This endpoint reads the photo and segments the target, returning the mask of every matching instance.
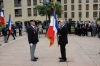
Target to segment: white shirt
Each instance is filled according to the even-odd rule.
[[[34,26],[32,24],[31,26],[34,28]]]

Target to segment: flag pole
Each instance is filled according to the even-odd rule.
[[[53,0],[55,12],[56,10],[56,5],[55,7],[56,1],[57,0]],[[57,32],[57,44],[59,40],[59,36]],[[58,46],[59,48],[59,43]]]
[[[56,2],[55,0],[54,0],[53,3],[54,1],[54,7]]]

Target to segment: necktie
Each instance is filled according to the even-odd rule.
[[[37,33],[37,30],[35,26],[34,28]]]

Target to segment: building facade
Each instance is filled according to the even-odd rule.
[[[100,17],[100,0],[57,0],[57,2],[61,3],[63,9],[63,13],[57,17],[59,18],[57,19],[61,20],[61,19],[65,20],[69,21],[67,20],[72,19],[74,21],[92,21],[96,20],[96,18]],[[38,13],[37,9],[34,7],[37,5],[41,5],[43,4],[39,3],[39,0],[0,0],[0,4],[4,11],[5,20],[7,23],[9,14],[11,14],[11,16],[12,22],[21,21],[22,21],[23,25],[24,28],[24,22],[27,21],[28,21],[32,19],[44,21],[46,18],[47,17],[43,16],[41,17]]]
[[[64,20],[65,18],[68,19],[66,20],[71,19],[75,21],[95,21],[96,19],[96,18],[100,17],[100,0],[61,0],[60,3],[62,4],[63,8],[64,11],[62,15],[61,15]]]

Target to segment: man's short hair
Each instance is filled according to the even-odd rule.
[[[28,22],[32,23],[30,22],[35,22],[35,20],[31,20]]]

